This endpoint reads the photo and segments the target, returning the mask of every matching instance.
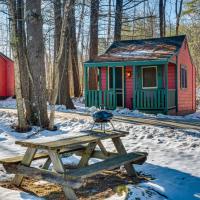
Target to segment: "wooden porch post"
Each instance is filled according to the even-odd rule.
[[[116,74],[116,68],[114,65],[113,70],[113,92],[114,96],[113,101],[113,106],[115,110],[116,107],[116,80],[115,82]]]
[[[165,114],[168,114],[168,64],[169,63],[165,64]]]
[[[133,68],[133,72],[132,79],[133,83],[132,81],[133,87],[132,85],[133,89],[133,100],[132,105],[133,103],[133,110],[137,109],[136,108],[136,98],[135,100],[136,94],[135,96],[136,92],[136,70],[134,65]]]
[[[86,106],[88,106],[88,95],[87,97],[88,93],[88,67],[85,66],[84,69],[84,87],[85,93],[84,91],[85,95]]]

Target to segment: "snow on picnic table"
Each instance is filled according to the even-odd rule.
[[[149,153],[148,158],[146,163],[141,166],[136,166],[137,171],[139,171],[154,178],[153,180],[141,183],[137,185],[128,185],[129,191],[128,195],[118,196],[117,194],[109,198],[109,200],[120,200],[124,199],[133,200],[163,200],[167,199],[172,200],[196,200],[200,199],[200,132],[196,130],[191,130],[173,129],[169,128],[144,125],[137,125],[125,123],[118,123],[114,122],[114,125],[117,129],[129,131],[129,135],[123,138],[123,142],[128,152],[135,151],[144,151]],[[70,116],[69,112],[75,112],[90,113],[95,111],[95,108],[85,108],[81,102],[75,102],[78,109],[74,111],[65,110],[63,106],[57,106],[57,110],[66,112],[66,118],[57,118],[56,120],[59,130],[54,132],[44,131],[41,132],[32,138],[52,136],[63,136],[64,132],[68,136],[72,135],[79,130],[88,129],[92,123],[92,117]],[[35,131],[37,131],[35,127],[32,132],[23,134],[14,132],[10,129],[10,125],[16,120],[16,116],[7,112],[0,112],[0,157],[6,157],[23,153],[25,149],[14,143],[17,140],[25,139]],[[37,200],[40,199],[22,192],[9,190],[0,188],[0,199],[5,200],[22,200],[29,199]],[[139,117],[169,118],[172,116],[157,115],[159,116],[143,114],[137,111],[130,111],[126,109],[113,111],[115,115],[125,115]],[[199,119],[200,114],[198,113],[184,117],[174,117],[172,118],[181,120],[188,119]],[[13,176],[6,174],[0,165],[0,180],[7,180],[12,178]],[[111,150],[114,149],[110,141],[103,142],[107,148]],[[67,160],[67,162],[76,162],[78,158],[74,156]],[[9,99],[9,107],[14,109],[14,101]],[[6,194],[10,194],[12,196],[6,195],[7,198],[1,198],[1,196]],[[4,102],[4,106],[6,109],[6,102]],[[2,105],[0,100],[0,106]],[[16,194],[14,198],[12,197]]]

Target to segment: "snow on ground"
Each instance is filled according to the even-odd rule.
[[[33,196],[27,193],[18,191],[14,191],[9,189],[7,189],[0,187],[0,200],[36,200],[36,198]],[[45,200],[41,198],[37,198],[37,200]]]
[[[166,128],[143,125],[138,125],[123,123],[114,123],[115,128],[123,130],[129,131],[129,135],[123,139],[123,143],[128,151],[144,151],[149,153],[147,163],[141,166],[137,166],[137,171],[139,171],[154,178],[153,180],[136,185],[128,185],[128,195],[125,194],[121,196],[115,195],[107,199],[110,200],[120,200],[124,199],[133,200],[194,200],[200,199],[200,132],[195,130],[186,130]],[[36,127],[29,133],[22,134],[14,132],[10,129],[10,125],[16,120],[16,116],[7,112],[0,112],[0,157],[6,157],[15,155],[24,152],[25,149],[19,146],[14,144],[16,140],[25,139],[33,133],[37,131]],[[77,131],[90,128],[92,121],[91,117],[75,116],[71,117],[69,113],[66,113],[66,118],[60,117],[55,120],[60,130],[54,132],[44,131],[40,132],[31,138],[35,138],[42,137],[44,141],[49,137],[55,137],[74,136]],[[32,199],[25,193],[17,191],[13,191],[11,192],[0,188],[0,195],[4,195],[8,193],[14,196],[15,192],[17,193],[14,198],[10,197],[6,199],[0,197],[3,200],[19,200]],[[138,117],[167,117],[162,115],[156,116],[143,114],[137,111],[131,111],[124,109],[114,111],[116,115],[122,116],[126,115]],[[82,102],[75,102],[78,109],[74,112],[91,113],[97,109],[95,108],[84,108]],[[0,180],[8,180],[13,176],[5,174],[5,173],[1,165],[0,168]],[[73,156],[65,160],[67,162],[72,162],[76,163],[78,161],[78,157]],[[199,113],[196,113],[185,118],[189,119],[198,119]],[[108,149],[113,150],[114,148],[109,140],[108,142],[104,142]],[[61,106],[57,106],[57,110],[65,112],[72,112],[74,111],[67,111]],[[9,99],[9,107],[14,108],[14,102]],[[0,106],[4,105],[7,109],[6,102],[0,101]],[[40,165],[37,161],[34,165]],[[35,196],[33,200],[39,200]]]

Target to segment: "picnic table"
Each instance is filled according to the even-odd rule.
[[[65,195],[66,199],[73,200],[77,199],[74,189],[80,188],[84,179],[99,173],[105,170],[111,170],[124,165],[128,175],[137,178],[137,174],[132,164],[144,164],[148,153],[140,152],[135,152],[127,153],[123,144],[120,138],[126,136],[128,132],[114,130],[105,132],[98,130],[91,130],[89,131],[81,131],[82,136],[70,137],[65,137],[53,139],[49,138],[40,139],[40,138],[30,140],[16,141],[17,144],[27,148],[27,149],[24,155],[0,160],[0,163],[4,165],[4,167],[8,173],[16,174],[13,181],[15,185],[20,186],[24,176],[40,179],[62,185],[63,191]],[[62,161],[61,157],[69,156],[73,154],[80,155],[80,160],[75,169],[65,165]],[[108,151],[103,144],[102,141],[110,138],[116,149],[117,153]],[[41,159],[46,157],[43,167],[39,168],[33,167],[31,166],[32,160]],[[89,160],[92,158],[97,158],[102,159],[102,161],[89,165]],[[53,170],[48,169],[51,163],[53,164]]]

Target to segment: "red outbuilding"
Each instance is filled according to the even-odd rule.
[[[94,106],[98,107],[102,106],[110,109],[114,109],[118,107],[122,108],[137,109],[145,112],[173,114],[185,114],[194,112],[196,109],[196,71],[189,50],[187,39],[185,35],[178,36],[137,40],[126,40],[114,42],[103,55],[97,56],[94,60],[90,60],[84,63],[85,75],[84,74],[85,84],[85,94],[86,106]],[[96,68],[98,72],[97,74],[98,88],[89,88],[89,68]]]
[[[9,97],[14,96],[15,93],[14,88],[14,63],[11,59],[4,55],[5,54],[0,53],[0,98],[3,99]]]

